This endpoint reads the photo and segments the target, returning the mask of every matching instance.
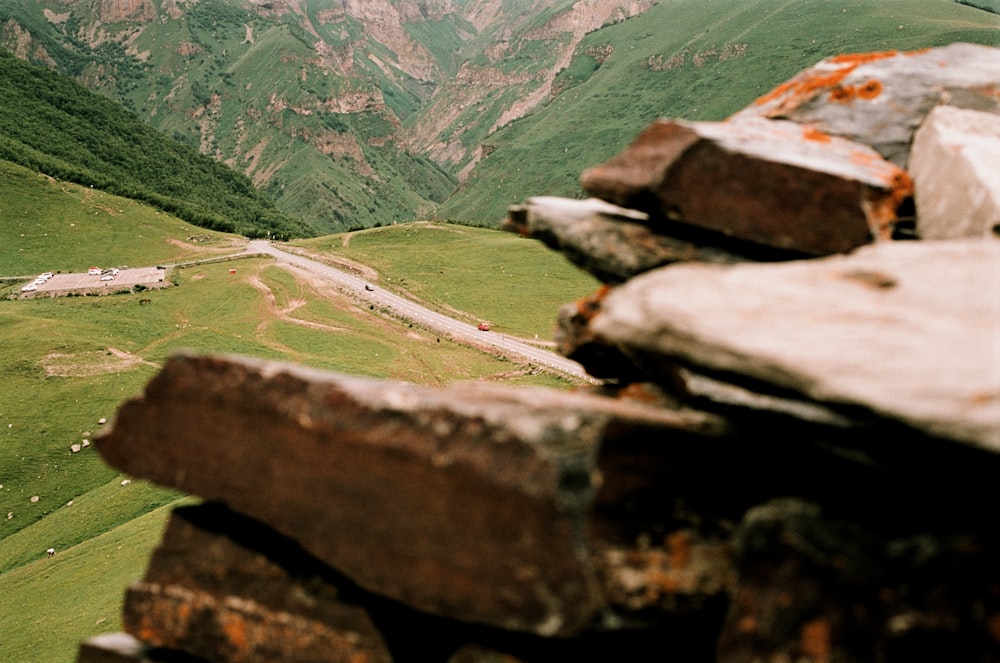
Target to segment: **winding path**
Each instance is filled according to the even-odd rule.
[[[367,301],[398,316],[435,331],[458,342],[462,342],[478,347],[492,347],[504,355],[516,355],[529,362],[589,381],[594,381],[579,364],[559,355],[502,334],[479,331],[476,327],[432,310],[381,288],[374,288],[364,279],[326,264],[282,250],[263,240],[250,241],[247,252],[273,256],[278,263],[286,263],[310,272]]]

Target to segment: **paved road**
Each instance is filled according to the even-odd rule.
[[[293,265],[320,276],[381,308],[391,310],[394,314],[460,342],[466,342],[478,347],[485,346],[496,348],[502,355],[517,355],[523,360],[562,372],[576,377],[592,380],[579,364],[559,355],[495,332],[481,332],[473,325],[465,323],[427,308],[379,287],[375,287],[363,278],[316,261],[276,248],[267,241],[256,240],[250,242],[247,252],[269,254],[278,261]]]

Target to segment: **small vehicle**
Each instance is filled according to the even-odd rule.
[[[38,278],[38,279],[42,279],[46,281],[52,278],[54,273],[50,272],[45,272],[41,274],[40,274]]]
[[[34,291],[38,289],[38,285],[36,283],[32,283],[26,285],[21,288],[21,291],[24,292]]]
[[[370,291],[368,292],[374,291],[374,288],[371,286],[367,284],[366,283],[364,287],[366,291]]]
[[[487,322],[482,322],[478,324],[477,329],[481,331],[490,331],[490,326]]]
[[[109,273],[101,276],[100,279],[102,281],[110,281],[114,279],[114,275],[113,275]]]

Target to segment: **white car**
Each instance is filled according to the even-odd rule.
[[[110,281],[114,279],[114,275],[110,274],[105,274],[100,277],[101,282],[102,281]]]
[[[41,280],[47,281],[53,277],[53,273],[51,272],[46,272],[39,275],[38,279],[43,279]]]
[[[36,283],[32,283],[22,287],[21,291],[24,292],[34,291],[37,290],[38,286]]]

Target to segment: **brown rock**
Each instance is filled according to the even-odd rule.
[[[107,462],[132,474],[222,502],[292,537],[311,554],[367,589],[432,614],[547,635],[571,634],[587,628],[605,605],[584,533],[586,518],[599,477],[594,465],[598,448],[620,436],[651,435],[704,438],[724,431],[717,420],[692,412],[674,412],[593,396],[538,389],[512,391],[480,384],[439,389],[342,376],[285,365],[233,358],[174,356],[140,398],[127,402],[96,445]]]
[[[208,660],[241,661],[276,660],[318,661],[353,661],[362,656],[373,663],[392,660],[380,635],[365,610],[352,602],[351,590],[291,541],[256,522],[215,504],[174,510],[160,546],[155,551],[143,581],[130,587],[126,595],[123,622],[127,631],[149,645],[192,653]]]
[[[285,660],[346,663],[357,660],[358,656],[371,657],[373,653],[351,639],[350,635],[324,625],[288,613],[274,612],[254,602],[237,597],[221,597],[176,586],[163,586],[138,582],[127,592],[128,629],[144,642],[159,648],[182,651],[204,660],[244,663]],[[392,660],[385,656],[376,656],[368,660]]]
[[[817,255],[849,251],[876,238],[889,238],[899,205],[913,192],[908,175],[866,146],[789,122],[755,119],[718,123],[657,120],[617,157],[584,172],[580,180],[587,193],[622,206],[640,209],[660,218],[669,219],[734,238],[774,248]],[[672,234],[677,224],[665,220],[654,226],[659,233]]]
[[[754,661],[778,662],[783,660],[864,662],[874,660],[872,654],[882,634],[884,611],[879,604],[878,591],[882,584],[882,542],[872,533],[855,524],[824,518],[818,506],[796,500],[778,500],[751,510],[741,525],[736,544],[740,577],[719,642],[719,663]]]

